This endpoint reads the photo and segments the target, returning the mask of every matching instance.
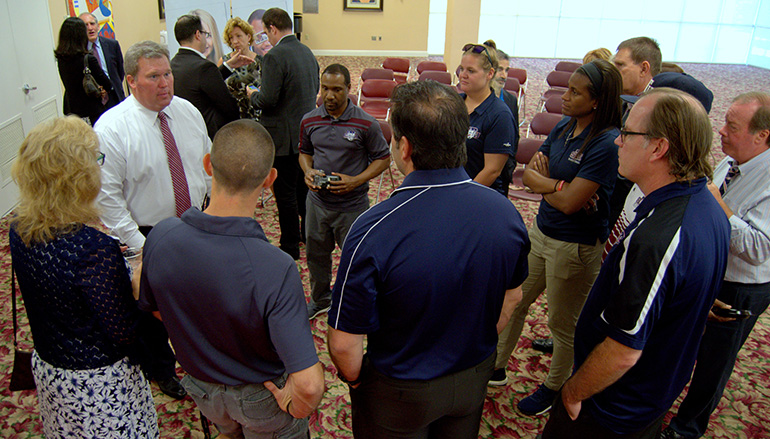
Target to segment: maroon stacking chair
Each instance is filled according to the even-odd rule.
[[[394,80],[394,74],[393,70],[389,69],[381,68],[367,68],[362,71],[361,78],[363,82],[370,79],[375,79]]]
[[[530,134],[541,136],[547,136],[562,118],[562,114],[556,114],[544,112],[535,114],[527,130],[526,137],[529,138]]]
[[[556,71],[560,71],[572,73],[583,64],[578,62],[566,61],[561,61],[557,63],[554,69]]]
[[[541,97],[539,111],[543,111],[545,102],[548,99],[554,96],[560,96],[567,90],[569,79],[573,73],[570,72],[558,71],[554,70],[549,73],[545,80],[547,88],[548,87]]]
[[[445,63],[436,61],[421,61],[417,66],[417,71],[418,75],[423,73],[425,71],[437,71],[448,72],[447,67]]]
[[[393,70],[394,74],[394,78],[396,82],[401,83],[405,83],[409,75],[410,69],[410,61],[405,58],[395,58],[391,57],[385,59],[382,64],[382,68]]]
[[[524,117],[523,117],[526,113],[525,107],[526,103],[527,77],[527,72],[525,69],[517,68],[510,68],[507,74],[508,78],[516,78],[519,82],[519,93],[517,97],[520,113],[520,124],[524,122]]]
[[[361,108],[377,119],[386,120],[389,113],[390,103],[389,99],[394,88],[398,85],[396,81],[389,80],[371,79],[364,82],[359,92],[358,101]]]
[[[389,122],[382,120],[378,120],[384,137],[387,143],[390,144],[392,137],[392,130]],[[382,186],[382,184],[385,172],[380,174],[376,199],[376,203],[379,202]],[[388,171],[390,176],[392,189],[391,190],[395,189],[395,184],[391,166],[389,164]],[[392,163],[392,156],[391,158],[391,165]]]
[[[514,198],[529,201],[534,201],[538,202],[542,199],[542,195],[530,192],[524,187],[523,180],[524,167],[531,161],[532,157],[536,154],[544,140],[525,138],[519,140],[516,156],[517,167],[513,171],[511,182],[513,184],[508,196]]]
[[[559,114],[560,116],[562,113],[562,99],[561,94],[557,96],[551,96],[545,101],[544,108],[547,113]]]
[[[441,71],[425,70],[420,75],[418,79],[420,81],[429,80],[433,80],[446,85],[451,85],[452,79],[451,74],[445,71]]]

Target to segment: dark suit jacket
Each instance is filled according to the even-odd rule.
[[[99,99],[91,98],[86,95],[83,86],[84,72],[84,55],[67,55],[65,56],[57,56],[57,65],[61,80],[65,87],[64,102],[64,115],[73,114],[83,117],[89,117],[92,126],[106,109]],[[111,81],[101,68],[97,59],[92,55],[88,54],[88,67],[97,83],[111,93]]]
[[[237,102],[229,92],[225,83],[220,69],[213,63],[203,58],[192,50],[181,47],[170,63],[174,77],[174,94],[191,102],[201,113],[205,121],[209,136],[212,140],[218,129],[231,121],[238,119],[240,114]]]
[[[118,42],[119,41],[99,36],[99,42],[102,49],[107,67],[108,75],[112,84],[112,91],[109,95],[109,100],[106,107],[110,108],[116,105],[120,102],[125,99],[125,95],[123,81],[125,76],[122,51]]]
[[[262,84],[260,92],[256,92],[251,95],[251,103],[262,110],[260,121],[272,136],[276,149],[276,156],[285,156],[298,153],[300,123],[303,116],[316,107],[315,102],[319,87],[319,64],[309,48],[298,41],[294,35],[289,35],[283,39],[264,56],[262,63]]]

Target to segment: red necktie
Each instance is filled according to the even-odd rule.
[[[169,169],[171,175],[174,193],[176,212],[176,216],[180,217],[185,211],[191,207],[188,185],[184,169],[174,137],[169,128],[166,116],[164,112],[159,112],[158,117],[167,155]]]
[[[91,54],[96,58],[99,65],[101,68],[101,62],[96,45],[94,42],[91,47]]]

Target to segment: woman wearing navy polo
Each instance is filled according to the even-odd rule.
[[[501,175],[509,155],[515,155],[514,145],[517,128],[510,110],[493,92],[491,84],[499,64],[495,51],[479,44],[468,44],[463,47],[464,53],[458,70],[459,84],[470,118],[470,127],[466,142],[467,158],[465,169],[470,177],[479,183],[491,187],[507,197],[508,187],[504,187]]]
[[[609,233],[609,201],[617,174],[618,164],[617,147],[614,143],[621,121],[621,74],[610,62],[596,60],[577,69],[569,80],[569,87],[562,97],[562,112],[566,117],[558,123],[526,168],[523,178],[524,183],[536,193],[544,194],[535,223],[530,229],[531,251],[528,259],[529,276],[522,286],[523,298],[515,311],[507,328],[503,331],[498,348],[498,365],[493,378],[505,379],[505,365],[520,335],[529,306],[546,290],[549,316],[548,325],[554,340],[554,350],[548,377],[533,394],[519,402],[518,409],[526,415],[538,415],[550,409],[557,392],[571,374],[573,362],[573,341],[576,322],[589,291],[600,269],[602,246]]]

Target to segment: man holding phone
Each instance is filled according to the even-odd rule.
[[[753,92],[738,96],[727,111],[725,124],[720,131],[723,152],[728,155],[716,168],[710,190],[728,217],[731,229],[728,263],[723,284],[711,312],[700,346],[692,381],[687,395],[669,426],[663,433],[663,438],[697,438],[703,436],[706,431],[711,413],[716,409],[733,369],[738,353],[750,334],[758,318],[770,303],[770,175],[767,170],[770,165],[770,93]],[[739,310],[732,313],[735,317],[719,317],[731,313],[723,309]]]

